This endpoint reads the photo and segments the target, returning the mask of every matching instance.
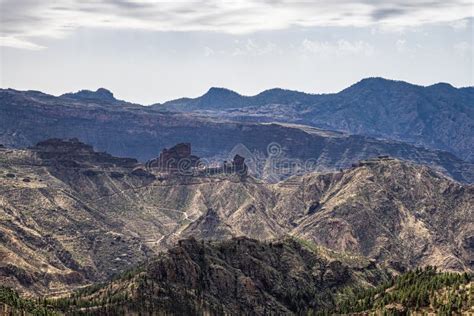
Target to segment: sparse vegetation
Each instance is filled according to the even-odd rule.
[[[472,275],[465,273],[440,273],[433,266],[405,273],[373,288],[356,288],[351,284],[333,291],[326,289],[308,296],[309,292],[301,287],[298,291],[288,290],[285,296],[277,298],[281,304],[290,307],[292,312],[313,315],[327,315],[361,313],[384,315],[406,315],[416,313],[424,314],[430,312],[439,315],[452,315],[472,311],[474,300],[472,284]],[[214,301],[209,299],[208,289],[203,278],[195,287],[186,289],[176,288],[176,284],[166,284],[159,282],[140,267],[124,273],[111,282],[104,284],[97,284],[77,290],[68,297],[50,299],[46,298],[32,299],[21,298],[15,291],[0,286],[0,303],[7,315],[49,315],[70,314],[80,315],[103,314],[126,314],[130,312],[145,312],[161,310],[194,314],[198,312],[213,311],[217,313],[229,310],[225,306],[225,299]],[[326,305],[332,301],[333,308],[323,309],[311,307],[312,304]],[[264,314],[267,308],[258,310]],[[228,294],[222,293],[223,297]]]
[[[339,313],[380,312],[383,314],[402,314],[410,312],[425,312],[429,311],[438,313],[438,315],[450,315],[466,311],[474,306],[474,295],[471,283],[473,276],[467,273],[439,273],[435,267],[427,267],[423,269],[420,268],[406,273],[398,277],[375,288],[363,289],[356,291],[348,291],[339,297],[338,308],[333,311]]]
[[[368,265],[371,261],[365,257],[349,253],[339,252],[330,249],[316,244],[310,241],[300,238],[290,237],[295,240],[308,249],[328,259],[333,260],[338,260],[347,264],[356,265]]]
[[[45,300],[40,299],[34,300],[22,298],[17,292],[9,288],[0,285],[0,315],[23,315],[28,314],[42,316],[57,315],[57,313],[50,308],[45,304]]]

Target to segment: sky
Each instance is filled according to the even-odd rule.
[[[186,96],[195,97],[203,94],[211,87],[224,87],[246,95],[254,95],[264,90],[277,87],[313,93],[326,93],[337,92],[366,77],[383,77],[424,85],[446,82],[458,87],[474,85],[474,2],[470,0],[394,0],[388,1],[366,0],[324,0],[302,1],[276,0],[203,1],[97,0],[0,0],[0,87],[22,90],[38,90],[55,95],[86,89],[95,90],[100,87],[110,89],[117,98],[146,105]]]

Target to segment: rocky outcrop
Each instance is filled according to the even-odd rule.
[[[226,163],[228,162],[224,162],[224,172],[231,173],[235,173],[243,175],[247,175],[248,168],[245,163],[245,158],[237,154],[233,157],[233,161],[229,164]]]
[[[206,166],[199,171],[199,175],[220,175],[218,174],[227,175],[236,175],[240,176],[241,180],[244,180],[248,174],[248,167],[245,163],[245,158],[237,154],[236,154],[231,162],[224,160],[221,166],[215,167]]]
[[[240,175],[243,180],[248,174],[248,168],[245,162],[245,158],[237,154],[236,154],[231,162],[224,161],[220,166],[216,167],[208,166],[204,162],[200,164],[200,158],[191,154],[191,143],[180,143],[168,149],[163,149],[163,150],[158,158],[151,160],[146,163],[146,167],[153,172],[162,172],[173,173],[183,175],[198,175],[202,176],[211,175],[226,174],[231,175],[233,174]]]
[[[191,145],[190,143],[180,143],[168,149],[166,148],[163,149],[158,158],[147,162],[147,167],[156,169],[158,171],[162,171],[182,173],[184,174],[189,172],[192,169],[196,167],[200,158],[192,154]]]
[[[130,158],[118,158],[104,152],[96,152],[91,145],[85,144],[74,138],[67,140],[58,139],[54,138],[39,142],[34,146],[30,148],[43,162],[66,166],[64,167],[77,167],[81,164],[87,163],[103,167],[108,166],[133,167],[138,163],[136,159]]]
[[[95,91],[85,90],[81,90],[75,93],[67,93],[60,96],[62,98],[75,99],[73,100],[83,101],[98,102],[110,104],[111,102],[112,104],[119,103],[124,103],[121,101],[117,100],[114,96],[112,92],[104,88],[100,88]]]

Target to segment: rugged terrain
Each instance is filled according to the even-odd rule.
[[[473,275],[466,273],[441,273],[432,267],[417,269],[395,276],[386,269],[363,257],[351,256],[331,251],[308,242],[289,237],[269,242],[263,242],[242,237],[216,242],[199,241],[193,238],[181,241],[168,251],[106,283],[94,285],[80,289],[67,296],[34,300],[23,298],[11,289],[0,287],[0,307],[5,313],[49,315],[67,314],[88,315],[146,314],[155,315],[205,315],[332,314],[372,313],[379,314],[419,314],[434,313],[446,315],[459,314],[468,315],[474,311]]]
[[[0,93],[0,144],[10,147],[24,148],[49,138],[75,138],[92,145],[98,150],[105,151],[117,156],[135,158],[142,162],[156,157],[163,148],[168,148],[178,143],[192,143],[194,152],[200,157],[215,160],[231,159],[236,152],[248,160],[256,160],[254,171],[256,177],[277,181],[283,179],[299,170],[307,171],[320,170],[335,170],[348,167],[359,160],[381,155],[387,155],[429,165],[443,171],[458,181],[474,183],[474,165],[463,160],[450,153],[436,150],[430,150],[401,142],[376,139],[371,137],[333,132],[300,125],[251,123],[230,121],[225,118],[209,117],[193,113],[174,113],[160,107],[147,107],[116,100],[111,93],[102,88],[95,92],[87,91],[56,97],[35,91],[18,91],[4,88]],[[294,170],[276,173],[269,172],[264,164],[258,163],[269,156],[268,147],[273,142],[281,148],[281,159],[283,164],[291,166]],[[457,135],[472,145],[471,128],[460,123],[456,125],[463,129]],[[403,126],[413,126],[410,121]],[[456,139],[453,135],[452,141],[454,145]]]
[[[43,142],[27,150],[0,148],[0,278],[2,283],[30,293],[60,293],[85,284],[106,279],[141,262],[174,245],[181,239],[188,237],[218,240],[241,236],[265,240],[291,235],[337,251],[366,256],[400,271],[418,266],[435,265],[445,270],[472,271],[474,262],[472,252],[474,239],[473,214],[474,188],[454,181],[427,167],[384,157],[362,162],[349,169],[330,173],[316,173],[293,177],[276,184],[267,183],[250,176],[227,174],[185,176],[148,169],[134,159],[120,158],[93,151],[92,147],[75,140],[63,141],[55,139]]]
[[[388,80],[381,78],[367,78],[336,94],[316,95],[281,89],[271,89],[254,96],[243,96],[229,90],[220,88],[212,88],[204,95],[195,99],[185,98],[167,102],[154,107],[187,112],[201,113],[210,116],[250,122],[289,122],[309,125],[325,129],[336,130],[355,134],[402,141],[431,148],[450,151],[462,159],[474,161],[474,99],[473,88],[457,88],[445,83],[441,83],[426,87],[414,85],[405,82]]]

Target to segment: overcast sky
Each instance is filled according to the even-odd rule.
[[[39,90],[56,95],[81,89],[109,88],[117,98],[139,103],[150,104],[184,96],[197,96],[206,92],[211,86],[226,87],[248,96],[269,88],[278,87],[314,93],[336,92],[365,77],[380,76],[425,85],[443,81],[458,86],[474,86],[473,51],[474,25],[474,9],[472,0],[409,0],[379,1],[375,0],[263,1],[246,0],[236,1],[194,1],[70,0],[57,1],[39,0],[0,0],[0,81],[3,88]]]

